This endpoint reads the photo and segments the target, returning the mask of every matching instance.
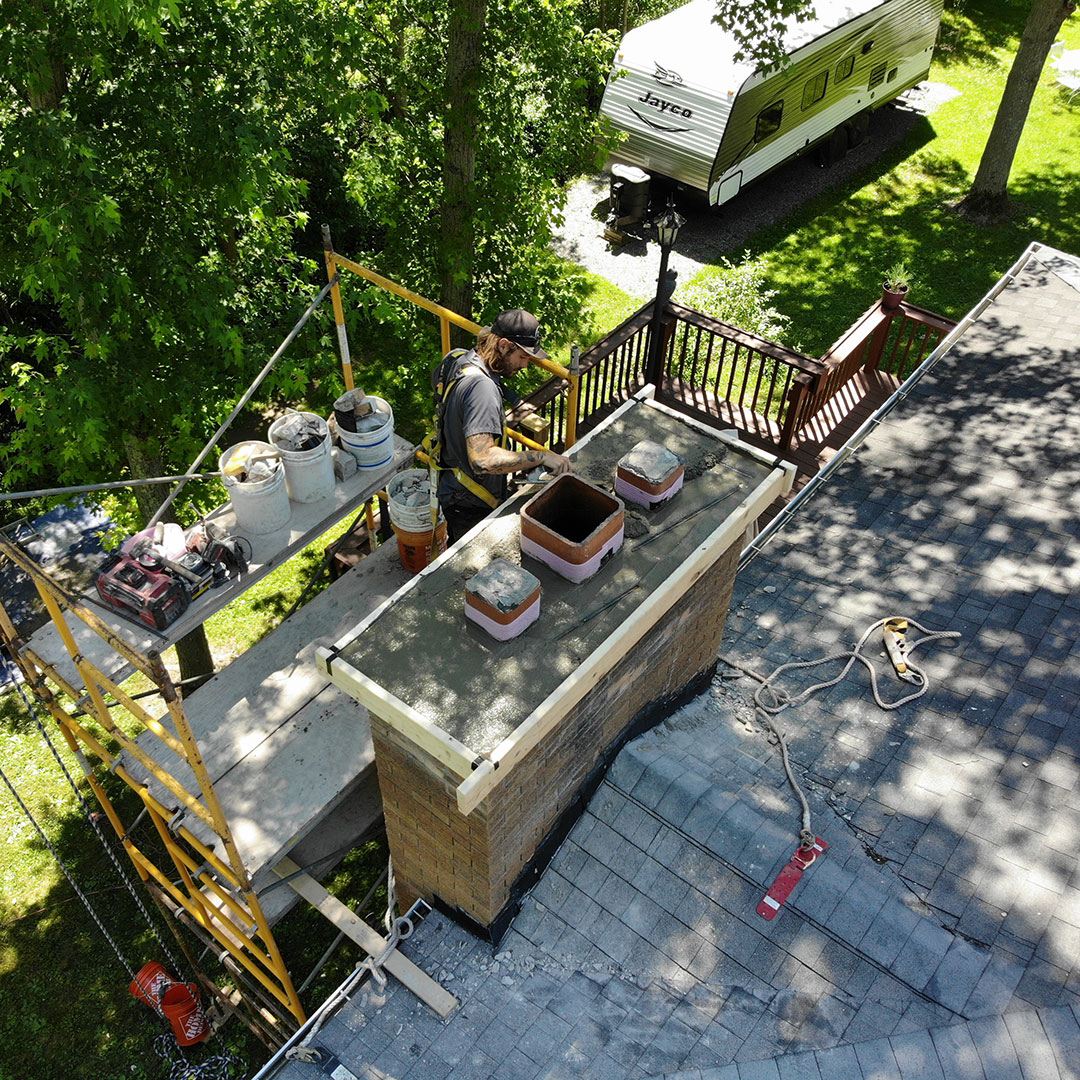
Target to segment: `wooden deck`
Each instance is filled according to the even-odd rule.
[[[759,520],[759,525],[765,525],[815,474],[819,472],[857,430],[899,387],[900,379],[881,371],[863,369],[857,373],[800,433],[787,457],[798,467],[795,482],[790,493],[770,506]],[[663,400],[671,406],[719,427],[735,427],[750,444],[775,449],[780,429],[774,422],[676,380],[666,380]]]

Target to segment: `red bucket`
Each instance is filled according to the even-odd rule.
[[[169,1021],[178,1044],[182,1047],[193,1045],[206,1039],[211,1033],[210,1026],[206,1016],[200,1006],[197,989],[194,983],[172,983],[166,990],[160,1001],[162,1012]]]
[[[151,961],[144,965],[129,985],[129,991],[136,998],[149,1006],[156,1011],[160,1000],[164,993],[174,982],[159,962]]]

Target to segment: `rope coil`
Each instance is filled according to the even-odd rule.
[[[961,637],[957,631],[932,631],[912,619],[906,619],[907,624],[916,627],[924,636],[907,643],[905,655],[906,673],[896,672],[897,677],[915,685],[915,691],[893,702],[883,701],[878,686],[876,670],[871,660],[861,651],[872,634],[894,619],[880,619],[869,626],[854,647],[811,661],[786,663],[778,667],[766,677],[738,662],[722,658],[723,662],[760,683],[753,695],[755,714],[775,737],[780,749],[785,774],[801,805],[800,849],[807,851],[813,847],[816,837],[811,825],[810,808],[804,792],[795,777],[790,762],[786,735],[774,722],[773,717],[787,709],[803,703],[819,691],[836,685],[844,679],[857,660],[868,669],[875,702],[883,710],[892,711],[923,696],[928,691],[929,681],[925,673],[910,662],[910,654],[919,646],[935,640]],[[848,662],[834,679],[812,685],[794,697],[790,697],[785,691],[772,685],[783,672],[811,668],[844,659]]]

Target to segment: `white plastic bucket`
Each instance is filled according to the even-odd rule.
[[[285,470],[280,462],[275,463],[272,475],[263,481],[242,482],[235,478],[224,475],[224,470],[234,451],[243,446],[271,453],[275,449],[269,443],[249,442],[231,447],[219,457],[218,467],[223,473],[222,479],[236,516],[237,527],[240,532],[261,535],[272,533],[285,526],[290,520],[291,508],[285,482]]]
[[[385,400],[374,395],[368,395],[367,399],[372,403],[374,415],[384,418],[384,422],[370,431],[352,432],[345,430],[338,426],[338,433],[341,443],[355,458],[360,469],[376,469],[384,467],[392,460],[394,451],[394,420],[392,408]]]
[[[425,469],[411,469],[398,473],[387,484],[388,507],[391,524],[401,530],[408,532],[430,532],[432,528],[430,501],[429,471]],[[402,501],[404,493],[410,490],[415,491],[417,482],[426,496],[417,505],[410,505]]]
[[[298,503],[310,503],[319,501],[332,495],[334,487],[334,476],[329,427],[325,420],[313,413],[301,412],[288,414],[275,420],[269,428],[268,439],[280,453],[285,467],[285,482],[289,500]],[[299,415],[317,422],[322,436],[322,441],[318,447],[301,451],[290,450],[278,444],[276,436],[285,422],[293,415]]]

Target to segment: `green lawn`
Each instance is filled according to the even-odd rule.
[[[757,235],[750,244],[752,256],[763,259],[775,307],[791,320],[789,336],[812,355],[820,355],[876,297],[886,268],[901,260],[909,264],[915,279],[908,301],[955,319],[967,313],[1033,240],[1080,252],[1080,101],[1068,105],[1049,68],[1042,75],[1014,164],[1010,189],[1019,211],[1009,222],[993,227],[978,227],[961,220],[950,208],[968,191],[1002,92],[1028,3],[1017,0],[969,0],[950,10],[930,78],[960,92],[915,126],[906,140],[852,180],[810,202],[786,220]],[[1070,49],[1080,47],[1080,21],[1073,17],[1062,31]]]
[[[1043,75],[1015,164],[1011,190],[1021,209],[1014,219],[994,228],[977,228],[958,219],[949,208],[965,191],[977,165],[1028,4],[1021,0],[969,0],[958,10],[953,6],[931,78],[961,92],[913,130],[906,142],[853,178],[750,241],[751,256],[764,261],[773,306],[790,319],[790,336],[809,352],[819,355],[876,297],[884,268],[903,258],[915,271],[911,301],[954,318],[969,310],[1033,239],[1080,252],[1080,185],[1075,151],[1080,135],[1080,103],[1068,107],[1048,72]],[[0,787],[0,994],[5,1004],[0,1024],[0,1080],[110,1080],[164,1077],[167,1072],[149,1048],[158,1029],[149,1011],[127,996],[128,976],[6,791]],[[51,839],[102,912],[108,928],[136,968],[160,955],[15,694],[0,697],[0,759]],[[291,603],[318,562],[325,537],[208,623],[218,658],[233,657],[268,631]],[[576,335],[583,347],[626,317],[638,305],[604,280],[588,275],[592,293]],[[287,920],[279,936],[299,981],[334,933],[321,918],[305,911]],[[375,843],[351,856],[332,886],[357,901],[382,864],[384,853]],[[313,1006],[348,967],[346,953],[305,998]],[[229,1035],[254,1065],[260,1053],[237,1028]],[[1072,19],[1063,32],[1070,48],[1080,48],[1080,20]]]

